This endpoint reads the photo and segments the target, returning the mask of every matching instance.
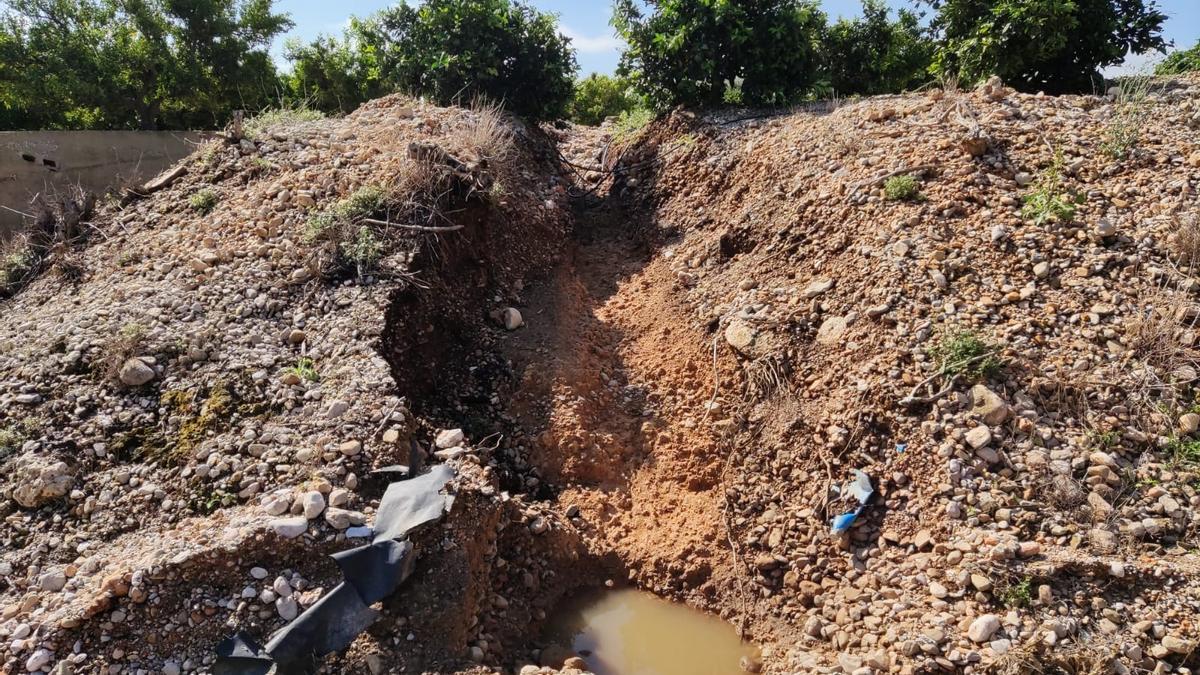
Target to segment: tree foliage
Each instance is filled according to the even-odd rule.
[[[293,94],[308,98],[313,106],[326,110],[349,110],[368,98],[396,90],[427,96],[441,104],[468,101],[477,96],[503,102],[508,110],[531,118],[544,119],[564,114],[571,100],[577,67],[569,39],[559,34],[554,16],[538,11],[525,3],[506,0],[428,0],[418,6],[396,5],[363,20],[355,20],[341,38],[323,37],[308,45],[290,43],[287,54],[295,66],[288,83]]]
[[[974,83],[993,74],[999,75],[1006,83],[1024,90],[1044,90],[1051,93],[1089,92],[1102,87],[1101,69],[1121,62],[1129,51],[1138,54],[1166,47],[1160,32],[1166,17],[1152,0],[922,0],[938,10],[933,25],[941,41],[934,63],[934,71],[942,76],[954,76],[967,83]]]
[[[622,71],[629,74],[637,91],[658,109],[677,104],[712,106],[721,104],[727,89],[740,87],[742,102],[748,105],[784,104],[803,98],[818,76],[818,43],[825,19],[812,0],[659,0],[646,6],[638,0],[616,0],[612,24],[628,46],[622,57]]]
[[[0,17],[0,124],[5,128],[171,128],[210,127],[224,123],[233,110],[263,108],[276,93],[278,79],[267,49],[272,39],[292,25],[286,16],[272,13],[272,0],[8,0]]]
[[[1173,75],[1187,72],[1200,71],[1200,41],[1189,50],[1178,50],[1169,54],[1165,60],[1156,67],[1155,71],[1156,75]]]
[[[896,21],[889,21],[887,6],[880,0],[863,0],[863,17],[851,20],[843,19],[830,26],[822,42],[823,63],[830,88],[839,95],[873,95],[913,89],[925,83],[930,77],[928,71],[934,52],[934,44],[924,32],[915,13],[904,9],[900,10]]]
[[[625,78],[615,77],[594,73],[576,83],[575,93],[570,110],[570,118],[579,124],[598,125],[607,118],[631,111],[639,105],[638,97],[631,91],[629,83]]]

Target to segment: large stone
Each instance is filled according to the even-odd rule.
[[[155,371],[141,358],[134,357],[126,360],[122,365],[119,370],[118,376],[123,385],[133,387],[142,386],[155,378]]]
[[[802,299],[811,299],[823,294],[832,289],[835,284],[834,279],[819,279],[811,282],[802,293]]]
[[[518,309],[511,307],[507,307],[502,311],[501,318],[504,326],[506,330],[512,331],[524,325],[523,317],[521,313]]]
[[[967,634],[969,639],[976,643],[981,644],[990,640],[995,633],[1000,629],[1001,625],[999,617],[993,614],[985,614],[977,618],[970,624]]]
[[[301,510],[305,518],[310,519],[315,518],[320,515],[325,508],[326,504],[324,497],[319,491],[312,490],[304,493],[300,496],[299,501]]]
[[[757,332],[753,327],[743,320],[736,318],[729,322],[724,333],[726,341],[734,350],[746,356],[754,356],[754,345],[757,339]]]
[[[460,429],[450,429],[439,432],[435,439],[435,446],[440,449],[446,449],[459,446],[465,441],[465,433]]]
[[[824,345],[834,345],[841,342],[849,324],[845,317],[835,316],[825,320],[818,329],[817,342]]]
[[[965,435],[965,440],[972,448],[977,450],[985,447],[992,441],[992,435],[990,429],[986,426],[977,426],[968,431]]]
[[[31,454],[24,454],[12,462],[11,480],[13,487],[11,497],[19,505],[26,508],[37,508],[49,502],[67,495],[73,483],[73,477],[67,464]]]
[[[334,507],[330,507],[325,510],[325,519],[327,523],[336,529],[340,530],[344,530],[353,525],[362,525],[365,521],[365,517],[362,513]]]
[[[308,519],[302,516],[294,516],[296,517],[282,518],[271,521],[270,526],[273,531],[280,536],[289,539],[295,538],[305,533],[308,527]]]
[[[1009,412],[1008,406],[1002,398],[982,384],[976,384],[970,391],[973,407],[972,412],[990,426],[996,426],[1002,423],[1007,419]]]

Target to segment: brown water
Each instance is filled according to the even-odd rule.
[[[758,648],[740,641],[732,626],[716,617],[680,604],[671,603],[643,591],[627,589],[610,591],[578,598],[561,609],[550,626],[550,638],[580,654],[595,675],[738,675],[744,673],[740,663],[744,657],[757,662]]]

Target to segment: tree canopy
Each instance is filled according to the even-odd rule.
[[[750,105],[791,103],[804,95],[818,77],[818,42],[826,20],[813,0],[662,0],[645,6],[637,0],[615,0],[613,26],[628,45],[620,66],[650,103],[660,108],[675,104],[718,105],[724,100],[727,89],[739,87],[741,101]]]
[[[576,61],[569,39],[559,33],[554,15],[540,12],[525,3],[506,0],[427,0],[418,6],[396,5],[363,20],[355,20],[341,38],[323,37],[308,45],[290,43],[287,57],[295,63],[288,86],[296,96],[309,98],[318,108],[347,111],[362,101],[387,91],[403,91],[427,96],[442,104],[466,101],[478,96],[502,102],[508,110],[537,120],[562,116],[572,98]]]
[[[233,110],[263,108],[278,94],[278,77],[267,50],[273,38],[293,25],[286,16],[272,12],[272,0],[9,0],[0,17],[0,123],[6,128],[89,128],[136,129],[210,127],[222,124]]]
[[[935,46],[921,26],[917,14],[901,8],[895,21],[889,21],[887,8],[882,0],[863,0],[863,17],[855,19],[842,19],[831,25],[821,41],[824,67],[830,88],[838,95],[870,95],[897,92],[915,88],[930,80],[929,70]]]
[[[995,73],[1011,85],[1024,90],[1044,90],[1051,93],[1088,92],[1103,88],[1102,68],[1120,63],[1130,51],[1136,54],[1165,49],[1166,43],[1160,34],[1166,17],[1152,0],[922,0],[938,11],[932,24],[940,43],[934,64],[934,71],[941,76],[954,76],[965,82],[976,82]]]

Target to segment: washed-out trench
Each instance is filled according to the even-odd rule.
[[[521,311],[525,325],[514,331],[477,325],[498,298],[482,294],[471,273],[447,277],[447,286],[397,299],[395,315],[430,317],[423,334],[386,337],[398,384],[431,429],[450,423],[464,424],[469,437],[496,447],[491,456],[504,489],[551,503],[569,525],[543,549],[546,559],[560,566],[554,586],[532,589],[526,627],[506,640],[503,658],[515,664],[538,652],[544,621],[556,603],[591,586],[633,586],[717,614],[742,628],[744,604],[724,508],[723,475],[727,468],[732,432],[719,421],[729,418],[717,401],[726,400],[738,379],[733,360],[714,348],[714,335],[687,310],[670,264],[670,240],[614,197],[576,200],[573,232],[549,270],[522,281],[506,300]],[[527,539],[501,536],[495,545],[503,559],[506,546],[527,547]],[[445,263],[468,270],[475,254]],[[486,577],[496,570],[471,570],[469,574]],[[563,554],[563,547],[578,547],[578,553]]]

